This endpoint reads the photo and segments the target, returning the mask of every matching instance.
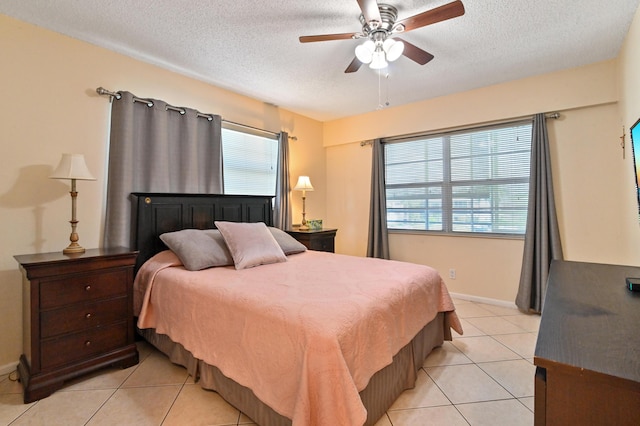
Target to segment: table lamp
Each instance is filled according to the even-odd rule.
[[[71,242],[68,247],[63,250],[63,254],[80,253],[85,252],[85,249],[78,244],[79,237],[76,231],[77,224],[76,213],[76,200],[77,196],[76,185],[76,180],[96,180],[91,174],[88,169],[83,154],[63,154],[58,166],[50,177],[53,179],[67,179],[71,180],[71,189],[70,193],[72,202],[71,234],[70,239]]]
[[[304,231],[309,230],[306,219],[305,203],[306,195],[306,191],[313,191],[314,189],[312,185],[308,176],[299,176],[296,186],[292,189],[302,191],[302,221],[301,225],[298,229]]]

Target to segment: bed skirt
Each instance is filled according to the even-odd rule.
[[[414,387],[418,372],[427,356],[436,347],[441,346],[444,340],[451,340],[450,328],[445,313],[440,313],[429,323],[405,346],[394,357],[392,363],[376,373],[370,380],[366,388],[359,393],[368,414],[365,426],[373,425],[379,420],[403,391]],[[181,344],[173,342],[168,336],[155,333],[154,329],[141,329],[137,331],[152,345],[169,357],[172,362],[185,367],[189,373],[202,388],[215,391],[232,405],[261,426],[291,426],[291,420],[279,414],[258,399],[250,389],[239,384],[225,376],[219,369],[193,357]]]

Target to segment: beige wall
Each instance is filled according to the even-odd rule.
[[[583,67],[515,81],[440,98],[325,123],[324,144],[327,148],[327,218],[338,227],[337,249],[344,253],[362,255],[366,252],[370,177],[371,148],[360,146],[360,141],[372,138],[459,127],[545,112],[561,111],[561,119],[548,121],[556,197],[565,258],[571,260],[627,264],[640,264],[640,241],[628,148],[624,160],[619,142],[622,132],[620,110],[618,106],[617,61],[607,61]],[[517,292],[523,246],[523,240],[456,237],[392,233],[390,237],[391,257],[395,259],[431,265],[441,272],[451,292],[513,304]],[[456,269],[456,279],[449,279],[449,269]]]
[[[309,174],[316,190],[307,197],[308,216],[322,218],[326,226],[339,228],[336,244],[338,252],[363,255],[366,249],[369,202],[371,149],[358,144],[364,139],[469,125],[544,111],[562,111],[562,119],[549,121],[554,177],[565,254],[568,259],[639,265],[640,240],[629,146],[623,161],[619,142],[623,123],[626,129],[640,116],[640,19],[637,13],[619,60],[508,83],[323,124],[277,108],[147,64],[0,15],[0,50],[3,54],[0,69],[0,248],[0,372],[7,371],[16,363],[22,347],[20,275],[13,254],[62,250],[68,243],[70,208],[68,185],[47,178],[63,152],[83,152],[97,182],[79,182],[79,232],[82,246],[95,247],[101,243],[105,197],[109,102],[94,92],[99,85],[111,90],[122,90],[221,115],[226,119],[273,131],[286,130],[299,139],[290,143],[292,184],[299,174]],[[442,272],[452,292],[512,302],[518,286],[522,240],[463,238],[393,234],[390,240],[393,258],[432,265]],[[293,193],[294,220],[299,220],[301,207],[299,194]],[[455,267],[457,280],[447,279],[447,270]]]
[[[52,32],[0,15],[0,50],[2,54],[0,72],[0,248],[0,372],[7,371],[17,360],[22,350],[21,277],[12,255],[63,250],[69,243],[71,209],[68,182],[47,179],[63,152],[84,153],[90,170],[97,178],[96,182],[78,181],[78,229],[81,245],[88,248],[98,246],[101,242],[103,223],[110,104],[108,98],[96,94],[95,89],[101,85],[110,90],[128,90],[139,96],[162,99],[174,105],[192,107],[204,112],[221,114],[225,119],[273,131],[285,130],[299,139],[290,143],[292,185],[299,174],[309,174],[316,190],[307,199],[308,210],[315,216],[324,218],[325,180],[325,157],[322,145],[322,123],[289,112],[256,100],[237,95],[212,86]],[[294,220],[300,221],[301,198],[293,193]]]

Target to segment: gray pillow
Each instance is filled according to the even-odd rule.
[[[160,239],[177,255],[187,270],[195,271],[217,266],[225,266],[234,265],[233,259],[224,239],[218,230],[212,230],[187,229],[179,231],[171,232],[160,235]]]
[[[306,246],[305,246],[290,235],[284,231],[274,227],[268,227],[268,228],[285,254],[286,255],[294,254],[303,252],[307,250]]]
[[[233,258],[236,269],[240,270],[257,266],[281,262],[285,262],[287,260],[283,251],[271,233],[263,222],[251,223],[243,223],[220,221],[214,221],[215,225],[221,233]]]

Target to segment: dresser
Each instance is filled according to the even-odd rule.
[[[562,261],[554,261],[551,266],[546,296],[535,351],[534,362],[536,366],[535,385],[535,425],[635,425],[640,425],[640,293],[629,291],[625,285],[625,277],[640,277],[640,268],[636,267]]]
[[[23,276],[23,350],[18,367],[21,381],[24,387],[24,402],[28,403],[46,397],[62,386],[65,381],[107,366],[119,366],[124,368],[137,364],[138,354],[134,339],[132,292],[134,269],[137,253],[124,248],[90,249],[84,253],[66,255],[61,252],[20,255],[15,256]]]
[[[291,230],[285,231],[290,235],[307,247],[307,249],[312,250],[330,252],[335,252],[335,237],[338,229],[322,229],[320,230],[310,230],[306,231],[298,230]]]

